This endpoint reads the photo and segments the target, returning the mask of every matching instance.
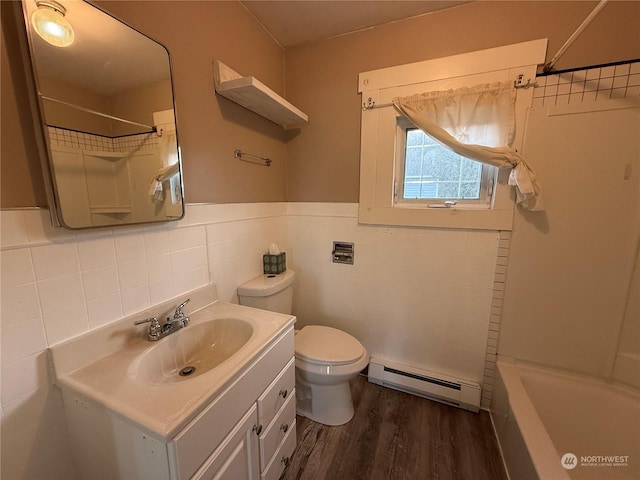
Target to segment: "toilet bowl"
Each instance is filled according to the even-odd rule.
[[[366,367],[369,361],[369,356],[365,348],[357,339],[345,332],[331,327],[316,325],[307,325],[295,334],[295,361],[297,414],[326,425],[343,425],[353,418],[354,410],[348,382]],[[288,270],[280,275],[267,274],[257,277],[238,287],[238,297],[241,304],[258,308],[291,314],[294,271]]]
[[[310,325],[302,328],[295,338],[296,391],[297,413],[325,425],[341,425],[350,421],[354,413],[349,381],[365,368],[369,361],[369,356],[360,342],[350,335],[340,330],[326,326]]]

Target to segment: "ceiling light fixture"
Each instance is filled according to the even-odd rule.
[[[34,29],[40,37],[50,44],[59,47],[65,47],[72,44],[75,37],[73,29],[70,23],[65,17],[66,9],[59,3],[54,0],[36,0],[37,9],[33,13],[31,17],[31,22]]]

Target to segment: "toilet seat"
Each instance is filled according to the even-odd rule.
[[[365,350],[361,343],[355,338],[347,333],[337,329],[324,326],[310,325],[302,328],[295,338],[295,353],[296,357],[309,363],[318,364],[345,365],[356,362],[365,355]]]

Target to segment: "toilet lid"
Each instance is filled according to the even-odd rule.
[[[303,327],[295,337],[295,353],[297,357],[312,363],[330,363],[336,365],[352,363],[359,359],[365,352],[364,348],[360,342],[355,338],[347,333],[334,328],[323,326],[310,325]]]

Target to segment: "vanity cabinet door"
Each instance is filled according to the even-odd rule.
[[[200,469],[193,475],[192,480],[260,480],[258,444],[258,436],[255,431],[258,421],[257,409],[255,403],[221,444],[211,455]]]

